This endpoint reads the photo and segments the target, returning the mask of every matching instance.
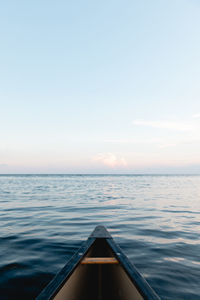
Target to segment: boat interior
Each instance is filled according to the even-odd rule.
[[[109,299],[122,300],[132,300],[134,299],[139,300],[144,299],[138,291],[122,266],[115,257],[114,253],[105,239],[96,239],[95,241],[71,275],[54,297],[53,299],[58,300],[105,300]]]

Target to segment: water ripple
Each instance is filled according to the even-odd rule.
[[[8,175],[0,177],[0,202],[1,206],[0,217],[1,234],[0,239],[0,294],[2,300],[15,299],[34,299],[41,290],[81,245],[82,241],[86,239],[96,225],[103,224],[107,226],[109,230],[120,246],[162,299],[200,299],[200,287],[199,283],[200,273],[200,241],[199,236],[200,214],[200,176],[141,176],[121,175],[117,176],[83,175]]]

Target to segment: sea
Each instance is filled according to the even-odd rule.
[[[88,237],[96,225],[104,225],[124,252],[161,299],[200,299],[200,175],[183,175],[0,175],[0,300],[17,299],[34,299],[71,257]]]

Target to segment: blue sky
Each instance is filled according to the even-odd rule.
[[[8,1],[0,3],[0,38],[1,42],[0,63],[0,173],[200,173],[200,4],[198,0],[108,1]]]

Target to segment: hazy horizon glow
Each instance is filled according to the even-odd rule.
[[[0,77],[1,81],[0,98],[0,174],[9,173],[169,173],[200,173],[200,17],[200,4],[197,0],[143,1],[103,1],[99,2],[89,1],[67,2],[63,0],[53,1],[39,1],[29,2],[12,0],[1,4],[0,16],[1,34]]]

